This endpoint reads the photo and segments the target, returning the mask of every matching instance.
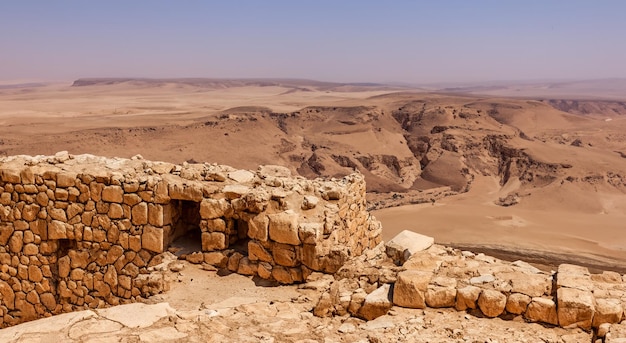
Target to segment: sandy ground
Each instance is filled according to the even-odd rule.
[[[626,260],[626,216],[625,212],[599,213],[591,213],[544,209],[526,209],[519,206],[504,207],[495,205],[493,201],[497,196],[499,185],[491,178],[479,178],[468,193],[445,198],[433,204],[424,204],[395,207],[374,211],[374,215],[382,222],[384,228],[383,237],[387,240],[406,229],[434,237],[437,243],[486,252],[503,257],[524,259],[528,261],[554,266],[560,263],[576,263],[599,269],[612,269],[625,272]]]
[[[73,87],[68,84],[54,84],[41,87],[0,87],[0,155],[27,154],[52,154],[58,151],[128,157],[139,153],[148,159],[180,162],[188,160],[214,162],[252,169],[261,164],[282,164],[307,177],[319,175],[341,176],[358,168],[366,177],[369,189],[388,194],[444,186],[462,188],[467,182],[464,169],[469,168],[475,176],[468,192],[438,200],[434,203],[387,208],[374,212],[384,225],[384,235],[387,240],[402,229],[409,229],[435,237],[437,242],[476,250],[489,249],[544,261],[570,261],[597,267],[623,268],[626,262],[626,192],[622,183],[626,178],[626,118],[615,103],[585,102],[594,112],[586,115],[566,113],[536,101],[414,93],[401,93],[382,87],[364,87],[274,84],[266,85],[220,83],[202,86],[177,83],[130,83]],[[531,156],[510,170],[535,179],[527,184],[509,181],[501,187],[498,160],[483,150],[470,150],[483,145],[485,134],[516,137],[507,142],[517,153]],[[493,202],[508,194],[520,194],[521,203],[509,207],[497,206]],[[410,142],[420,134],[433,148],[421,156],[422,141]],[[608,185],[606,179],[616,175],[616,183]],[[559,103],[565,111],[573,103]],[[426,157],[432,163],[422,168]],[[546,176],[553,182],[541,184]],[[469,115],[457,116],[467,110]]]

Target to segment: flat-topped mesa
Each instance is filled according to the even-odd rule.
[[[0,158],[0,274],[0,326],[6,326],[52,314],[130,302],[142,297],[161,292],[166,285],[158,274],[150,274],[173,242],[184,236],[191,237],[198,247],[186,254],[188,260],[197,263],[207,263],[239,273],[288,284],[302,281],[313,271],[335,273],[347,260],[381,243],[381,224],[366,211],[365,182],[361,174],[353,174],[338,180],[310,180],[292,176],[288,169],[280,166],[260,166],[256,172],[212,164],[176,164],[147,161],[138,156],[131,159],[107,158],[90,155],[72,155],[62,152],[52,156],[15,156]]]

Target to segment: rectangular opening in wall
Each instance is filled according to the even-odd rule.
[[[50,241],[56,243],[56,261],[53,262],[50,267],[53,274],[53,277],[49,279],[55,290],[60,280],[68,277],[71,271],[69,268],[70,267],[69,260],[70,260],[69,253],[72,250],[78,250],[78,243],[76,240],[64,239],[60,239],[56,240]],[[67,262],[65,265],[66,266],[65,270],[59,270],[59,261],[63,259]],[[58,299],[58,295],[54,296]]]
[[[231,219],[228,232],[229,232],[229,248],[239,252],[246,256],[248,255],[248,222],[243,219]]]
[[[200,208],[200,202],[181,200],[173,200],[170,204],[171,222],[171,231],[168,237],[168,244],[169,250],[179,256],[201,251]]]
[[[76,250],[77,248],[77,241],[68,239],[58,239],[57,242],[58,245],[57,254],[58,257],[62,257],[68,255],[69,251],[72,250]]]

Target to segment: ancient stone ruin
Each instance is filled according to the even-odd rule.
[[[58,313],[130,302],[163,291],[167,286],[159,273],[152,273],[161,255],[176,240],[185,239],[193,246],[185,255],[188,260],[197,263],[205,262],[235,272],[287,284],[304,281],[312,271],[334,273],[349,259],[381,243],[381,225],[365,209],[365,180],[357,173],[338,180],[309,180],[292,176],[288,169],[277,166],[263,166],[256,172],[209,164],[175,164],[146,161],[139,157],[131,159],[110,159],[88,155],[73,156],[63,152],[52,156],[16,156],[0,159],[0,295],[0,324],[4,326]]]
[[[41,317],[83,309],[130,303],[167,290],[168,285],[162,272],[173,253],[192,263],[203,263],[234,272],[284,284],[301,283],[301,288],[316,291],[319,296],[312,311],[315,316],[349,315],[370,321],[385,314],[394,306],[409,308],[452,308],[479,316],[521,320],[549,325],[593,330],[598,337],[622,337],[619,330],[626,324],[626,277],[614,272],[591,274],[585,267],[563,264],[555,271],[542,271],[522,261],[507,262],[483,255],[435,245],[432,238],[406,231],[385,244],[381,240],[382,225],[366,210],[365,183],[362,174],[353,174],[340,179],[309,180],[291,175],[288,169],[278,166],[260,166],[256,172],[211,164],[186,163],[182,165],[147,161],[138,156],[131,159],[107,158],[88,155],[73,155],[63,152],[52,156],[13,156],[0,159],[0,326],[5,327]]]
[[[555,271],[543,271],[523,261],[507,262],[492,257],[433,244],[433,239],[410,231],[404,231],[385,244],[384,253],[358,257],[349,261],[335,273],[334,278],[322,277],[312,285],[323,293],[313,312],[318,316],[343,315],[348,314],[367,320],[372,320],[385,314],[394,306],[417,309],[432,308],[452,308],[479,316],[491,318],[515,319],[547,325],[595,331],[598,337],[604,337],[612,329],[621,332],[612,336],[626,339],[623,330],[626,326],[626,275],[608,271],[592,275],[586,267],[562,263]]]

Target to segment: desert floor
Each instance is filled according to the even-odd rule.
[[[433,204],[408,205],[377,210],[373,214],[384,224],[383,238],[388,240],[401,231],[407,229],[434,237],[438,243],[486,253],[508,259],[520,259],[552,267],[562,263],[575,263],[585,265],[593,269],[612,269],[624,272],[626,257],[626,215],[622,212],[602,214],[550,209],[525,209],[514,206],[508,207],[496,206],[493,201],[499,187],[493,178],[485,178],[480,180],[470,192],[445,198]]]
[[[0,155],[30,154],[51,154],[64,149],[74,154],[85,153],[109,156],[128,157],[138,154],[152,160],[212,162],[253,169],[260,164],[282,164],[307,177],[323,174],[339,176],[362,166],[336,162],[319,151],[339,151],[350,158],[368,153],[374,163],[365,171],[369,184],[383,194],[424,191],[426,184],[439,187],[432,178],[426,182],[406,168],[393,175],[383,164],[375,165],[378,156],[396,155],[419,172],[419,161],[411,162],[413,156],[399,128],[387,127],[384,120],[378,119],[376,130],[341,119],[345,129],[333,131],[333,123],[321,124],[314,119],[301,122],[292,116],[276,127],[252,117],[259,112],[291,113],[309,106],[342,107],[367,106],[379,108],[381,117],[397,106],[398,102],[424,93],[390,88],[341,85],[298,84],[294,85],[220,82],[204,85],[137,81],[72,87],[71,83],[0,87]],[[405,228],[435,237],[437,242],[464,248],[505,254],[512,258],[523,258],[547,265],[568,261],[593,267],[624,270],[626,259],[626,194],[622,189],[588,184],[561,186],[529,184],[525,188],[510,181],[502,185],[493,165],[492,172],[475,173],[469,192],[439,198],[433,202],[378,209],[373,213],[383,223],[385,240]],[[593,115],[580,118],[552,109],[544,119],[530,108],[526,117],[514,117],[484,122],[513,136],[516,130],[542,138],[543,143],[522,141],[520,151],[530,151],[539,160],[573,164],[572,173],[581,178],[596,169],[625,173],[626,159],[616,153],[626,151],[626,116],[616,111],[604,115],[601,105]],[[495,205],[494,201],[517,190],[523,196],[519,204],[507,207]],[[316,169],[302,146],[318,148],[318,161],[326,168]],[[571,148],[569,134],[575,133],[590,144],[578,150]],[[460,106],[465,102],[445,96],[431,94],[429,99]],[[562,137],[568,144],[556,143],[554,137]],[[445,165],[429,172],[446,170]],[[472,104],[488,100],[477,98]],[[314,128],[307,132],[307,124]]]

